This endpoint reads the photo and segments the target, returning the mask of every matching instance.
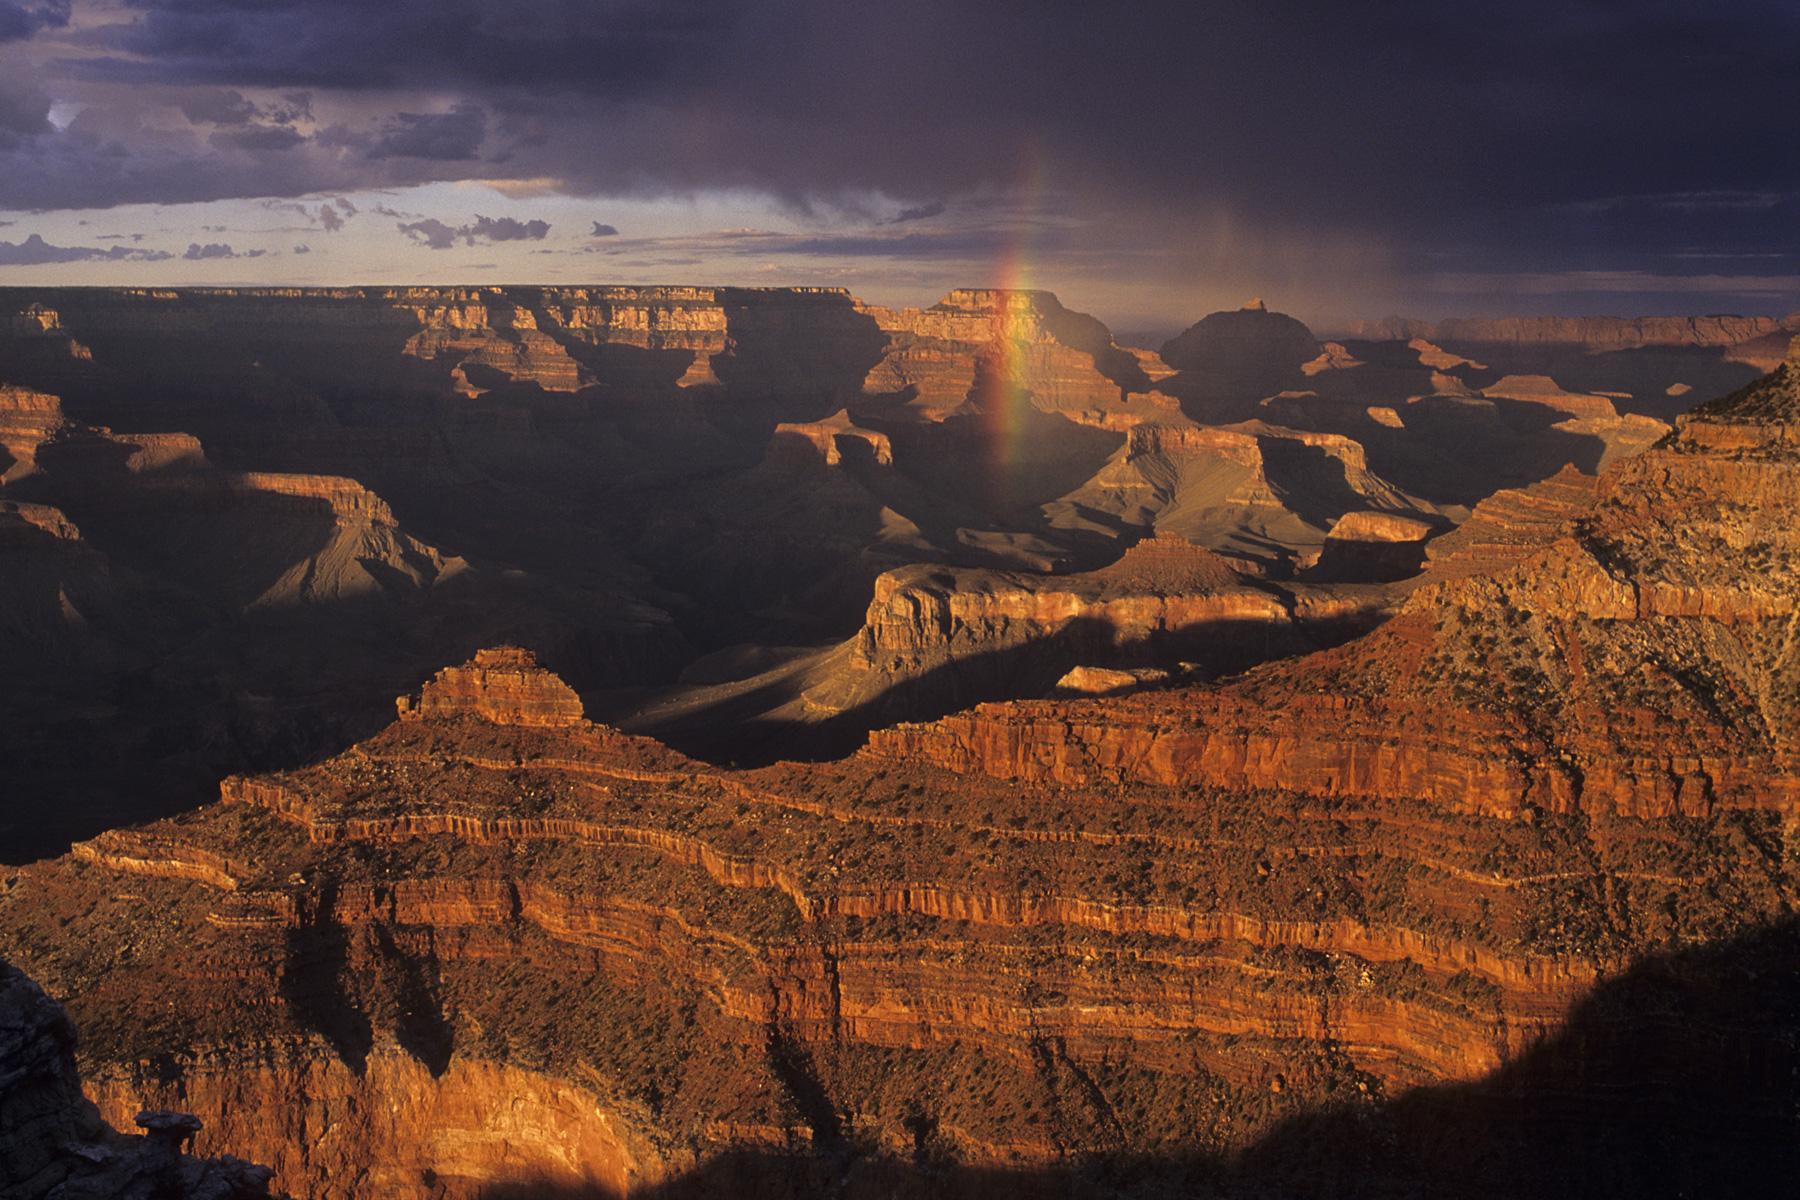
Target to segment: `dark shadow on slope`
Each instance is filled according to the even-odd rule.
[[[673,1180],[632,1192],[645,1200],[803,1200],[830,1195],[845,1200],[1007,1197],[1019,1200],[1167,1200],[1182,1197],[1240,1200],[1542,1200],[1551,1196],[1609,1200],[1761,1200],[1789,1193],[1800,1167],[1800,931],[1793,919],[1735,940],[1648,958],[1600,986],[1575,1007],[1564,1027],[1505,1067],[1475,1082],[1418,1089],[1387,1101],[1358,1099],[1289,1119],[1235,1157],[1174,1148],[1162,1155],[1081,1154],[1042,1168],[971,1167],[949,1152],[909,1153],[911,1129],[886,1131],[891,1149],[860,1141],[850,1161],[804,1149],[730,1151]],[[603,1190],[522,1181],[491,1186],[479,1193],[490,1200],[570,1200],[611,1195]]]
[[[1336,646],[1373,628],[1384,617],[1370,613],[1337,620],[1275,627],[1265,622],[1211,622],[1148,639],[1121,641],[1110,623],[1087,619],[1073,620],[1050,634],[1020,644],[954,659],[898,682],[828,718],[808,723],[769,715],[799,698],[811,685],[803,669],[773,671],[768,682],[736,692],[720,702],[660,723],[633,723],[627,714],[610,715],[633,731],[651,736],[693,758],[754,767],[780,760],[830,760],[859,749],[871,730],[899,723],[930,721],[987,701],[1045,697],[1073,666],[1158,667],[1177,671],[1182,683],[1200,682],[1245,670],[1260,663]]]
[[[455,1029],[443,1013],[438,994],[438,964],[428,945],[425,953],[415,954],[397,943],[393,929],[383,923],[374,927],[383,972],[392,980],[381,991],[393,996],[396,1009],[394,1016],[394,1034],[399,1046],[426,1066],[433,1079],[440,1078],[448,1068],[455,1048]]]
[[[1651,346],[1595,353],[1577,345],[1502,345],[1458,342],[1445,347],[1495,366],[1501,374],[1545,374],[1570,391],[1626,392],[1614,402],[1620,413],[1638,413],[1666,421],[1691,408],[1696,401],[1729,392],[1764,375],[1762,368],[1727,357],[1732,348],[1716,346]],[[1670,396],[1668,389],[1679,383],[1689,390]]]
[[[435,671],[492,644],[523,644],[578,689],[667,680],[689,653],[672,627],[638,624],[584,607],[581,596],[540,596],[531,580],[464,574],[406,598],[379,594],[194,621],[161,632],[118,670],[74,671],[65,666],[13,677],[16,691],[36,706],[0,731],[0,759],[8,763],[11,802],[0,814],[0,862],[23,862],[64,852],[69,843],[120,825],[164,817],[215,800],[222,776],[293,768],[336,755],[394,720],[393,697],[416,688]],[[27,797],[55,798],[55,804],[28,806]]]
[[[355,983],[350,950],[350,933],[334,914],[337,897],[336,882],[327,880],[309,900],[298,924],[288,932],[279,992],[297,1025],[322,1036],[340,1059],[360,1077],[374,1044],[373,1027],[354,996]]]
[[[1074,490],[1090,479],[1125,442],[1122,434],[1085,425],[1031,407],[1029,395],[983,374],[979,367],[971,404],[939,424],[867,419],[864,423],[889,435],[897,469],[949,503],[980,515],[982,519],[1028,530],[1043,519],[1034,509]]]
[[[1571,415],[1550,406],[1529,401],[1435,396],[1418,398],[1403,407],[1404,430],[1361,426],[1353,434],[1364,446],[1371,470],[1405,491],[1433,503],[1472,505],[1502,488],[1525,486],[1554,475],[1567,464],[1592,475],[1606,452],[1601,438],[1554,428]]]
[[[1348,512],[1369,507],[1370,502],[1356,492],[1349,482],[1345,464],[1322,447],[1310,445],[1295,438],[1261,437],[1257,439],[1263,459],[1265,475],[1285,506],[1309,525],[1328,529],[1337,518]]]
[[[870,315],[858,311],[848,294],[834,291],[806,292],[728,288],[717,293],[726,318],[726,349],[713,358],[713,368],[726,393],[726,419],[735,417],[758,429],[782,421],[821,419],[861,395],[863,380],[886,352],[887,338]],[[770,412],[770,401],[781,405],[777,413]]]

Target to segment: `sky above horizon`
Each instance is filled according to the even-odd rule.
[[[1800,168],[1792,122],[1800,107],[1800,5],[1782,2],[1441,4],[1143,3],[749,0],[0,0],[0,284],[702,283],[839,285],[874,303],[929,303],[953,286],[1040,286],[1122,330],[1168,331],[1255,294],[1314,322],[1388,314],[1788,312],[1800,308]]]

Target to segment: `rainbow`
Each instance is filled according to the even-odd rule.
[[[1041,143],[1034,138],[1022,148],[1019,172],[1012,189],[1017,212],[1028,218],[1013,225],[990,273],[990,286],[1000,293],[994,315],[991,343],[996,377],[988,380],[980,396],[989,458],[989,494],[996,505],[1006,499],[1023,460],[1031,410],[1030,394],[1024,382],[1029,365],[1025,323],[1031,319],[1029,309],[1012,300],[1013,295],[1032,289],[1034,217],[1042,199],[1045,170]]]

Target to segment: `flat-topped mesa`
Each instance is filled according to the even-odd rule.
[[[254,500],[269,496],[324,502],[340,522],[362,522],[383,526],[397,526],[397,521],[391,509],[380,496],[354,479],[337,476],[266,472],[225,473],[221,478],[227,492],[234,497]]]
[[[1180,370],[1222,374],[1231,377],[1287,376],[1321,354],[1320,344],[1306,325],[1289,315],[1269,310],[1259,298],[1238,309],[1212,313],[1163,345],[1161,353],[1163,360]]]
[[[1516,400],[1540,404],[1578,417],[1591,418],[1616,418],[1619,414],[1610,396],[1567,391],[1550,376],[1539,374],[1516,374],[1503,377],[1480,391],[1484,397]]]
[[[567,727],[581,724],[584,719],[580,696],[555,674],[539,666],[534,653],[523,648],[507,646],[480,650],[469,663],[444,669],[422,687],[419,695],[397,697],[398,716],[405,721],[434,720],[474,717],[496,724],[537,727]]]
[[[1435,530],[1433,524],[1397,513],[1358,509],[1344,514],[1331,526],[1313,569],[1318,576],[1343,581],[1392,581],[1417,573],[1425,559],[1425,544]]]

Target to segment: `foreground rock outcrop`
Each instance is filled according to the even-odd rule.
[[[75,1033],[64,1011],[18,969],[0,958],[0,1193],[14,1200],[244,1200],[269,1196],[270,1170],[234,1158],[200,1159],[183,1154],[182,1145],[202,1126],[189,1115],[163,1111],[143,1111],[134,1118],[144,1135],[123,1135],[104,1122],[93,1104],[83,1094],[74,1056]]]

